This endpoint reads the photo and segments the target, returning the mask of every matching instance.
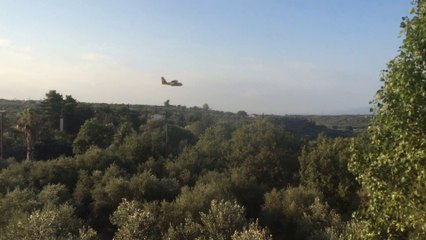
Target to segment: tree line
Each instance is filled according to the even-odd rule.
[[[347,220],[358,204],[356,191],[359,187],[351,173],[347,170],[349,139],[333,138],[321,134],[317,140],[295,135],[285,130],[284,125],[274,117],[262,116],[253,119],[243,114],[214,114],[206,108],[195,111],[188,111],[181,116],[172,112],[162,119],[150,120],[140,113],[134,113],[129,109],[92,112],[72,139],[67,140],[64,149],[71,149],[71,154],[65,151],[50,159],[30,159],[22,160],[11,158],[3,160],[3,168],[0,173],[1,192],[0,209],[3,220],[0,225],[5,238],[15,239],[33,236],[35,228],[50,232],[54,238],[61,238],[170,239],[268,239],[323,237],[333,234],[342,234],[341,230],[331,230]],[[43,114],[48,101],[43,100],[37,110],[25,109],[19,117],[18,124],[27,119],[28,128],[20,128],[26,134],[34,134],[31,139],[39,138],[41,129],[53,129],[53,138],[48,142],[61,141],[56,136],[61,134],[65,139],[73,137],[71,132],[58,132],[59,125],[41,126],[50,123]],[[342,154],[336,162],[328,160],[332,153],[322,159],[334,167],[324,167],[319,175],[324,176],[324,181],[318,183],[314,162],[321,158],[318,152],[327,152],[329,147],[334,144],[334,153]],[[333,189],[334,184],[341,187],[340,193]],[[292,210],[287,209],[287,204],[296,203]],[[57,123],[60,116],[56,115],[53,123]],[[326,181],[326,174],[335,174]],[[324,220],[316,214],[327,216]],[[346,202],[354,203],[348,208]],[[68,221],[76,224],[68,226]],[[49,92],[46,99],[53,95]],[[27,114],[33,117],[23,118]],[[53,224],[43,218],[49,218]]]

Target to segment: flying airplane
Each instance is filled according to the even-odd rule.
[[[181,86],[184,85],[177,80],[173,80],[169,82],[166,81],[164,77],[161,77],[162,83],[164,85],[177,86]]]

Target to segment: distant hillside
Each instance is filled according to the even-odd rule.
[[[288,131],[297,136],[311,139],[315,138],[318,134],[323,133],[329,136],[334,137],[338,136],[349,137],[362,132],[366,131],[371,115],[287,115],[283,116],[269,115],[253,115],[249,116],[243,111],[236,113],[217,111],[194,106],[195,107],[177,106],[173,105],[161,106],[134,104],[118,104],[96,103],[81,103],[91,107],[96,112],[97,109],[101,110],[109,109],[118,113],[124,109],[128,109],[132,111],[137,112],[139,116],[146,119],[155,114],[159,114],[165,116],[171,120],[175,119],[176,124],[178,118],[187,119],[183,122],[189,123],[198,118],[201,113],[207,111],[214,121],[222,119],[245,119],[248,121],[255,118],[264,117],[270,118],[275,123],[282,126]],[[0,109],[5,109],[7,112],[6,116],[9,122],[16,121],[18,113],[23,109],[27,107],[38,108],[41,101],[29,100],[10,100],[0,99]]]
[[[369,115],[363,114],[365,115],[315,115],[299,116],[314,122],[319,125],[323,125],[329,128],[337,130],[349,131],[353,131],[355,133],[359,133],[367,131],[368,124],[372,116],[373,115]]]
[[[37,106],[38,103],[39,105],[39,101],[31,100],[12,100],[0,99],[0,108],[1,110],[5,110],[10,113],[17,113],[21,110],[26,107],[33,107]]]

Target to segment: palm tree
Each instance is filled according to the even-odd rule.
[[[27,157],[26,159],[31,161],[33,160],[33,156],[34,144],[37,126],[39,122],[39,118],[34,110],[30,108],[25,108],[20,114],[17,124],[16,128],[20,131],[24,133],[27,147]]]

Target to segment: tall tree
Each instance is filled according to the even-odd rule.
[[[41,106],[43,114],[45,118],[46,124],[48,124],[48,127],[52,129],[59,129],[59,127],[60,117],[64,107],[64,100],[62,95],[56,92],[56,90],[51,90],[47,93],[46,94],[46,98],[41,102]]]
[[[388,63],[388,68],[384,71],[382,79],[384,85],[377,93],[375,102],[375,115],[369,127],[369,137],[373,148],[366,154],[357,154],[363,151],[355,151],[351,167],[360,182],[369,194],[369,201],[366,209],[362,215],[368,224],[368,233],[363,235],[362,239],[426,239],[426,81],[426,0],[415,0],[413,3],[412,16],[403,18],[401,25],[405,38],[399,51],[399,55]],[[355,150],[363,147],[355,146]]]
[[[70,133],[76,133],[76,131],[73,132],[73,130],[79,127],[82,123],[77,122],[76,119],[76,109],[78,105],[77,101],[70,95],[66,95],[64,100],[63,101],[63,108],[61,109],[61,113],[63,118],[64,124],[64,128],[65,132]],[[79,124],[78,127],[74,125]]]
[[[39,117],[36,113],[34,109],[29,108],[25,108],[20,114],[17,125],[17,129],[22,132],[24,133],[27,147],[27,155],[26,159],[29,160],[33,160],[34,143],[37,127],[39,123]]]

